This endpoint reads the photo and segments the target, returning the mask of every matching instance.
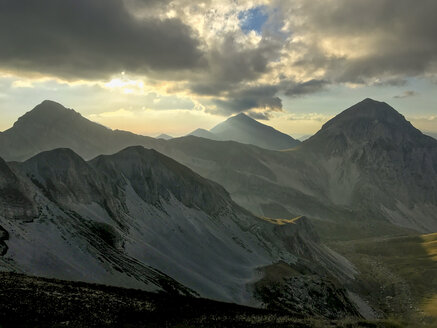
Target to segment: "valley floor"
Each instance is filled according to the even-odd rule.
[[[51,279],[33,277],[12,273],[0,273],[0,327],[123,327],[248,327],[403,327],[403,324],[392,321],[374,321],[358,320],[328,321],[315,318],[303,318],[299,316],[202,299],[165,294],[155,294],[142,291],[76,282],[63,281]]]

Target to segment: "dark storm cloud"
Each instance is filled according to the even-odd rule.
[[[251,48],[243,48],[236,40],[236,36],[232,33],[227,33],[223,39],[212,45],[207,55],[209,65],[208,69],[200,76],[190,82],[189,87],[195,94],[216,96],[228,91],[232,91],[241,87],[241,83],[255,80],[268,71],[268,65],[279,57],[279,53],[282,47],[280,40],[272,38],[262,38],[257,47]]]
[[[324,58],[319,56],[317,64],[321,67],[328,67],[327,77],[336,82],[346,82],[365,83],[370,79],[401,79],[407,76],[416,76],[428,73],[436,74],[437,52],[437,21],[434,16],[437,11],[437,0],[424,0],[417,2],[410,0],[337,0],[335,1],[302,1],[302,5],[298,14],[305,18],[305,22],[300,28],[317,42],[326,38],[339,41],[349,40],[347,52],[352,50],[358,55],[350,57],[346,56],[334,58],[326,53]],[[305,62],[309,67],[311,62]]]
[[[323,80],[317,80],[313,79],[302,83],[292,83],[294,82],[285,83],[285,94],[288,96],[301,96],[309,94],[318,92],[326,88],[326,87],[329,83],[327,81]],[[292,85],[287,85],[287,84],[291,84]]]
[[[1,0],[0,5],[0,66],[4,69],[36,72],[74,79],[96,79],[124,71],[144,73],[152,69],[158,71],[191,69],[200,66],[203,55],[199,49],[199,43],[193,35],[192,29],[177,19],[162,20],[151,17],[137,20],[128,10],[123,1],[117,0]]]
[[[282,102],[280,98],[275,95],[278,91],[276,86],[265,85],[265,86],[250,87],[237,90],[231,92],[227,95],[226,100],[220,99],[213,99],[212,102],[219,108],[214,112],[224,115],[228,115],[250,110],[255,108],[264,110],[265,111],[282,111]]]

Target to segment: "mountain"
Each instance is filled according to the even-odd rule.
[[[300,141],[294,139],[290,136],[278,131],[271,127],[261,123],[251,118],[243,113],[241,113],[227,119],[227,120],[217,125],[210,130],[201,129],[197,129],[188,135],[214,140],[227,141],[236,141],[245,144],[251,144],[262,148],[274,150],[281,150],[293,148],[300,144]]]
[[[195,130],[188,134],[188,136],[194,136],[208,139],[215,140],[220,140],[220,138],[213,133],[205,129],[199,128]]]
[[[167,134],[161,134],[157,136],[156,139],[160,139],[169,140],[173,138],[173,137]]]
[[[433,232],[437,228],[436,203],[436,140],[424,135],[416,129],[400,114],[387,104],[367,99],[346,110],[325,124],[319,132],[296,149],[281,152],[271,151],[233,142],[216,141],[189,137],[174,139],[165,145],[160,145],[160,151],[188,166],[200,174],[221,184],[228,190],[235,201],[258,215],[291,217],[304,214],[313,219],[321,227],[319,231],[329,239],[340,236],[347,238],[370,236],[388,233],[406,233],[405,228],[423,232]],[[328,221],[332,226],[327,228]]]
[[[437,225],[437,140],[423,134],[387,103],[367,99],[347,109],[325,124],[319,132],[303,144],[303,150],[317,154],[319,166],[323,168],[329,178],[329,182],[325,191],[332,202],[362,211],[374,216],[379,215],[395,224],[424,231],[436,231]]]
[[[124,144],[139,145],[155,149],[189,167],[199,174],[224,186],[234,201],[258,215],[290,218],[299,215],[306,215],[324,226],[319,231],[329,238],[338,233],[348,237],[357,235],[368,236],[398,231],[396,226],[430,233],[436,228],[435,203],[435,139],[423,135],[392,108],[386,104],[367,99],[335,117],[330,121],[314,136],[291,151],[273,151],[231,141],[218,141],[190,136],[168,140],[156,139],[110,130],[88,121],[77,114],[84,127],[77,127],[80,131],[91,125],[97,131],[106,131],[104,141],[98,142],[94,139],[87,143],[82,134],[66,131],[65,136],[59,139],[51,138],[47,147],[45,136],[30,132],[37,129],[29,120],[27,129],[18,129],[18,122],[9,130],[0,135],[0,154],[8,160],[16,160],[35,151],[35,145],[42,149],[54,147],[69,147],[73,144],[80,156],[89,159],[103,153],[108,154],[122,149]],[[18,147],[14,139],[4,135],[12,129],[16,135],[32,135],[32,139]],[[329,221],[336,226],[328,229],[323,225]],[[52,125],[48,131],[56,130],[56,125]],[[60,108],[61,113],[70,111]],[[66,121],[59,125],[68,125]]]
[[[10,129],[0,133],[0,156],[7,161],[20,161],[25,160],[43,151],[59,148],[70,148],[87,160],[101,154],[112,154],[129,146],[140,145],[155,148],[162,144],[162,141],[172,139],[162,134],[158,139],[134,134],[126,131],[112,130],[86,119],[72,109],[68,109],[56,102],[46,100],[18,119]],[[229,133],[218,133],[216,137],[212,132],[200,129],[193,131],[193,135],[209,139],[228,140],[230,136],[240,142],[247,143],[253,143],[261,147],[280,149],[285,149],[297,144],[293,139],[242,114],[229,119],[222,123],[230,128]],[[238,138],[236,130],[241,128],[241,134]],[[246,122],[241,125],[234,123],[239,121]],[[242,116],[247,118],[241,120]]]
[[[253,284],[260,278],[259,269],[283,261],[300,273],[301,280],[316,287],[320,279],[330,286],[336,281],[352,281],[356,272],[352,265],[320,242],[307,219],[283,221],[261,219],[234,203],[225,189],[216,183],[206,179],[168,157],[140,146],[132,146],[112,155],[101,155],[87,162],[71,150],[64,148],[43,152],[21,163],[0,163],[2,182],[0,186],[0,217],[1,245],[0,268],[42,276],[102,283],[119,286],[192,295],[259,306],[260,302],[253,293]],[[333,297],[341,299],[342,309],[331,308],[327,311],[335,316],[354,314],[355,307],[341,286],[335,284]],[[325,299],[314,296],[311,301],[322,306]],[[319,292],[328,298],[331,288]],[[309,314],[317,310],[317,306],[306,309]],[[290,302],[294,304],[300,300],[289,296]],[[5,199],[14,195],[15,202]]]
[[[294,139],[290,136],[278,131],[271,127],[263,124],[242,113],[231,117],[211,129],[210,132],[217,136],[221,140],[231,140],[247,144],[252,144],[266,149],[279,150],[288,149],[296,147],[300,142]]]
[[[141,144],[142,140],[153,139],[148,137],[141,136],[128,132],[115,130],[111,130],[99,124],[90,121],[71,109],[66,108],[60,104],[55,102],[46,100],[41,103],[18,119],[12,127],[0,134],[0,156],[7,160],[15,160],[19,161],[27,159],[43,151],[50,150],[62,147],[71,149],[79,153],[85,158],[89,159],[100,154],[110,154],[120,150],[128,146]]]

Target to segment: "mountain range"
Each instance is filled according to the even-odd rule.
[[[42,151],[62,147],[71,149],[87,160],[102,154],[111,154],[133,144],[155,149],[189,167],[199,174],[224,186],[237,203],[258,215],[288,217],[303,215],[322,220],[356,220],[358,230],[363,231],[362,227],[365,222],[360,219],[375,220],[383,225],[391,224],[419,231],[433,231],[437,227],[435,182],[437,178],[436,140],[423,134],[415,128],[390,106],[370,99],[366,99],[341,113],[325,124],[319,132],[292,150],[279,152],[231,141],[220,141],[190,136],[168,140],[150,138],[122,131],[113,131],[84,118],[79,114],[56,103],[45,101],[19,119],[12,128],[0,134],[0,156],[9,161],[26,159]],[[254,121],[243,114],[231,118],[217,127],[216,131],[228,125],[229,121]]]
[[[375,281],[363,280],[363,271],[324,244],[336,246],[356,240],[385,240],[394,236],[433,232],[437,231],[437,140],[421,133],[389,104],[366,98],[328,121],[316,134],[294,147],[285,147],[279,152],[266,146],[207,138],[208,133],[230,134],[240,121],[249,126],[258,126],[246,115],[236,115],[200,137],[191,135],[168,140],[151,138],[106,128],[57,103],[45,101],[20,118],[12,128],[0,134],[0,216],[0,265],[3,270],[13,270],[38,275],[199,296],[251,305],[282,306],[310,315],[333,317],[371,313],[362,298]],[[334,297],[340,307],[325,306],[327,297]]]

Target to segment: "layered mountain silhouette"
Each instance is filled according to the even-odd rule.
[[[264,148],[274,150],[281,150],[293,148],[300,144],[300,141],[294,139],[290,136],[283,133],[267,125],[261,123],[251,118],[243,113],[231,117],[209,130],[202,129],[198,129],[190,133],[190,135],[214,140],[229,141],[231,140],[246,144],[252,144]]]
[[[26,159],[40,151],[61,147],[71,148],[86,160],[102,154],[110,154],[132,145],[142,145],[148,148],[153,148],[189,167],[199,174],[223,185],[237,203],[259,215],[279,217],[291,217],[302,214],[322,220],[341,221],[337,228],[345,230],[344,223],[354,221],[357,226],[356,233],[366,232],[369,227],[379,225],[373,232],[390,230],[392,224],[421,231],[433,231],[437,227],[436,206],[436,139],[423,135],[390,106],[369,98],[346,110],[325,124],[319,132],[292,151],[273,151],[232,141],[220,141],[190,136],[168,140],[156,139],[135,135],[127,132],[113,131],[90,121],[56,103],[45,102],[18,120],[14,127],[0,134],[0,155],[8,161]],[[46,119],[46,116],[57,117],[56,121]],[[251,120],[240,115],[236,120]],[[38,116],[28,120],[29,115]],[[45,130],[46,122],[51,122]],[[43,110],[47,106],[51,108]]]
[[[292,265],[306,266],[307,270],[317,270],[336,279],[353,279],[356,270],[347,261],[321,244],[306,218],[287,222],[261,219],[234,203],[225,189],[216,183],[206,179],[168,157],[140,146],[132,146],[112,155],[101,155],[87,162],[70,149],[63,148],[43,152],[23,162],[6,163],[0,160],[0,206],[1,248],[0,265],[2,269],[70,280],[80,280],[141,289],[195,295],[245,304],[257,304],[256,298],[250,290],[250,284],[257,280],[257,269],[283,260]],[[340,289],[332,297],[341,297],[342,302],[349,302],[344,292]],[[317,264],[310,264],[317,258]],[[349,303],[349,309],[355,308]]]

